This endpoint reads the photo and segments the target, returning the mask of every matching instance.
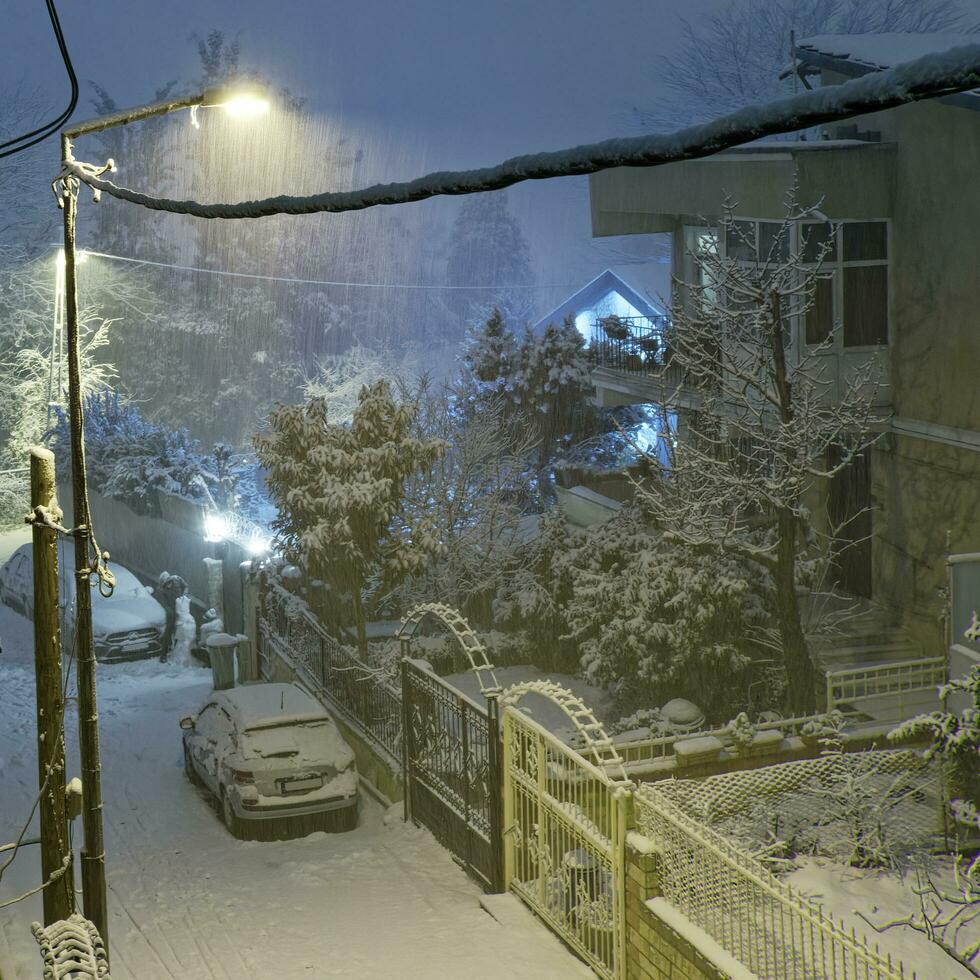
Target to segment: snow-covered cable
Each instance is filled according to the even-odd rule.
[[[704,157],[760,138],[980,87],[980,44],[970,44],[832,86],[827,86],[763,105],[748,107],[706,123],[668,134],[613,139],[562,150],[517,156],[492,167],[456,172],[435,172],[409,182],[381,184],[349,192],[329,192],[301,197],[285,195],[237,203],[203,203],[160,198],[125,188],[94,175],[88,167],[70,159],[64,162],[61,178],[73,176],[95,189],[148,208],[210,219],[257,218],[279,214],[336,213],[414,202],[442,195],[461,195],[502,189],[523,181],[589,174],[620,166],[651,166]]]

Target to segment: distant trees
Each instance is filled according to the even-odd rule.
[[[656,109],[635,108],[636,121],[645,128],[669,130],[725,114],[747,105],[767,102],[792,92],[792,81],[780,81],[779,73],[790,60],[790,35],[793,30],[798,39],[815,34],[907,33],[967,29],[971,26],[956,0],[934,0],[927,4],[917,0],[732,0],[715,12],[682,22],[682,35],[671,56],[660,58],[657,76],[659,97]]]
[[[506,317],[520,321],[526,317],[529,307],[527,290],[505,288],[531,285],[534,281],[530,248],[520,222],[510,209],[506,191],[466,196],[461,202],[446,244],[445,283],[451,286],[494,286],[499,288],[472,290],[459,289],[446,295],[445,306],[456,328],[487,314],[492,305],[501,309]]]
[[[471,331],[464,355],[468,378],[464,378],[463,390],[473,406],[478,406],[488,397],[500,397],[513,415],[520,415],[533,432],[537,448],[539,469],[544,469],[555,457],[562,445],[593,434],[599,427],[598,414],[587,400],[592,391],[590,366],[584,340],[569,318],[558,326],[550,324],[538,335],[527,328],[519,340],[507,325],[499,308],[494,308],[484,322]]]
[[[365,592],[371,582],[388,590],[421,569],[443,549],[425,514],[411,514],[406,507],[406,485],[412,476],[435,463],[446,449],[442,440],[420,438],[413,433],[414,415],[410,406],[397,403],[387,382],[382,380],[362,389],[350,424],[331,423],[323,399],[313,399],[304,405],[278,407],[269,418],[269,430],[256,435],[254,443],[259,460],[268,471],[267,486],[279,513],[272,526],[285,556],[305,568],[309,577],[327,582],[336,593],[348,594],[361,650],[367,649]]]

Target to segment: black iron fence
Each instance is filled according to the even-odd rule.
[[[329,705],[338,711],[372,743],[383,750],[392,761],[397,763],[401,755],[401,694],[378,670],[364,663],[348,648],[331,636],[313,616],[304,602],[273,583],[268,583],[261,591],[258,628],[260,663],[268,662],[269,645],[304,673],[306,678]]]
[[[501,749],[497,698],[490,696],[484,709],[426,669],[407,659],[402,659],[402,688],[405,738],[404,771],[406,817],[425,825],[442,845],[452,852],[474,878],[491,892],[503,891],[501,816],[502,784],[500,759]]]
[[[625,317],[609,316],[597,320],[594,325],[592,342],[590,350],[597,366],[639,374],[659,374],[669,367],[671,359],[670,342],[670,321],[667,316],[645,317]]]

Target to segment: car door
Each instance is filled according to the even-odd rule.
[[[220,710],[216,704],[210,703],[205,706],[197,716],[190,741],[192,760],[199,775],[212,792],[217,792],[218,778],[218,746],[219,734],[218,719]]]

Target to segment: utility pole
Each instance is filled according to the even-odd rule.
[[[31,502],[33,514],[33,575],[38,770],[40,799],[39,805],[42,882],[50,882],[43,890],[43,914],[45,926],[64,919],[74,912],[72,857],[69,844],[65,789],[64,699],[62,681],[58,578],[58,532],[46,525],[49,518],[59,523],[61,517],[56,498],[55,463],[53,452],[36,446],[30,456]]]
[[[91,526],[86,485],[76,269],[76,224],[78,181],[67,177],[63,183],[65,274],[65,317],[68,363],[69,405],[76,588],[75,640],[79,726],[79,746],[83,788],[83,848],[81,852],[81,874],[85,916],[93,923],[109,949],[98,717],[96,690],[96,664],[93,644],[91,583],[92,573]],[[70,139],[62,135],[62,160],[70,158]]]

